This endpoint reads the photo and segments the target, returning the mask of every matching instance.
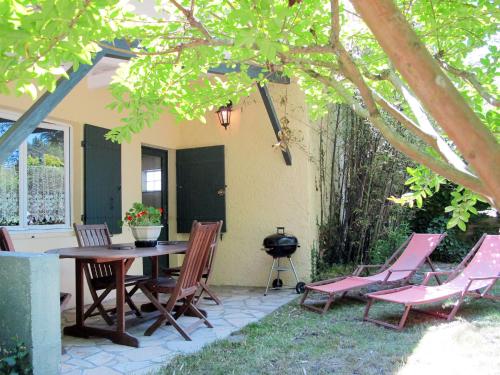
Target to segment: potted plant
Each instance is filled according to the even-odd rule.
[[[123,223],[129,225],[136,241],[135,242],[136,247],[153,247],[157,245],[157,240],[160,234],[162,227],[161,220],[163,212],[163,208],[148,207],[139,202],[135,202],[132,207],[126,212]]]

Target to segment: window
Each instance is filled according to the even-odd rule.
[[[162,189],[162,173],[161,169],[156,169],[154,170],[149,170],[143,171],[143,182],[142,191],[145,192],[152,192],[161,191]]]
[[[45,123],[41,123],[38,127],[3,164],[0,164],[0,226],[8,226],[21,229],[58,228],[65,228],[70,226],[69,165],[69,128]],[[8,130],[15,121],[0,119],[0,136]]]

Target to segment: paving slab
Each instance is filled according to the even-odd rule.
[[[161,326],[151,337],[143,336],[144,332],[153,320],[141,319],[130,317],[135,325],[126,331],[139,339],[139,348],[117,345],[106,339],[96,338],[85,339],[63,336],[63,346],[66,353],[62,356],[61,375],[118,375],[129,374],[136,375],[152,373],[170,362],[176,355],[197,352],[206,345],[220,339],[226,338],[250,323],[257,321],[297,297],[296,293],[289,289],[277,290],[270,291],[267,296],[263,296],[264,288],[232,287],[214,287],[215,291],[220,297],[224,305],[220,306],[209,300],[202,300],[199,306],[208,312],[208,319],[212,321],[214,328],[210,329],[203,325],[191,334],[193,341],[185,341],[172,326]],[[71,325],[75,320],[75,311],[71,309],[64,312],[61,321],[63,326]],[[99,327],[107,327],[100,317],[96,316],[87,320],[86,324]],[[133,297],[137,304],[147,302],[144,296],[138,293]],[[189,325],[194,319],[183,317],[180,320],[181,325]],[[114,301],[110,300],[105,304],[111,307]]]

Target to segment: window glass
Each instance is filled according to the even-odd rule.
[[[0,164],[0,226],[8,226],[21,229],[25,229],[31,226],[62,226],[67,227],[69,223],[69,192],[68,179],[69,167],[67,163],[69,130],[63,127],[50,124],[42,123],[19,147],[6,161]],[[5,120],[0,118],[0,137],[13,125],[14,120]]]
[[[145,189],[143,189],[143,191],[148,192],[161,191],[162,187],[162,176],[161,169],[157,169],[159,170],[149,170],[145,171]]]
[[[0,226],[15,226],[19,225],[19,150],[14,151],[4,163],[0,164]],[[13,122],[8,120],[0,119],[0,137],[9,129]]]
[[[27,225],[36,225],[64,224],[66,215],[65,210],[65,193],[66,189],[65,184],[64,134],[64,131],[60,130],[42,128],[38,128],[27,138]]]

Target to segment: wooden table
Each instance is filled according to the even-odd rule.
[[[77,247],[55,249],[47,251],[47,253],[58,254],[60,258],[71,258],[75,259],[75,276],[76,320],[76,325],[64,327],[64,334],[72,336],[87,338],[90,336],[97,336],[107,338],[115,343],[129,346],[138,347],[139,345],[138,339],[128,334],[125,330],[125,313],[124,309],[125,299],[125,284],[126,262],[136,258],[150,257],[152,260],[152,278],[158,277],[158,257],[164,255],[184,253],[187,249],[187,242],[183,242],[179,241],[174,244],[164,245],[159,245],[153,248],[136,248],[128,250],[117,250],[106,247],[87,247],[83,248]],[[108,263],[112,264],[114,270],[116,287],[116,326],[115,330],[92,327],[84,325],[84,268],[87,263]]]

